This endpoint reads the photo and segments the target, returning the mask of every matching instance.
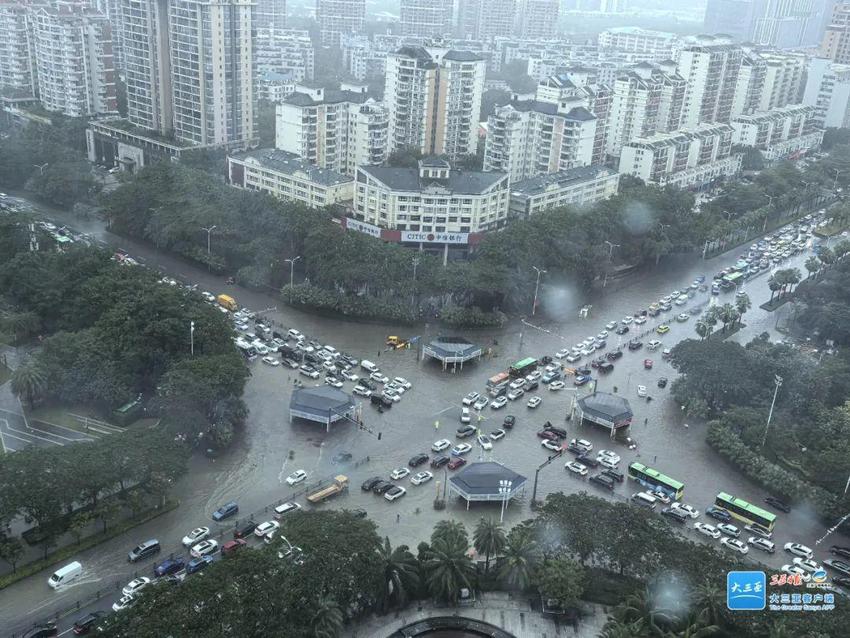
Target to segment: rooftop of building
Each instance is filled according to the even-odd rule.
[[[538,176],[516,182],[511,185],[511,194],[528,197],[541,194],[554,188],[566,188],[573,185],[601,178],[605,178],[617,175],[617,171],[603,166],[582,166],[562,171]]]
[[[624,26],[622,27],[613,27],[606,30],[608,32],[617,34],[632,35],[639,35],[651,37],[663,38],[669,40],[674,40],[680,37],[673,33],[646,29],[634,26]]]
[[[816,110],[816,106],[800,104],[793,104],[764,111],[760,111],[750,114],[743,114],[733,117],[731,121],[748,122],[754,122],[776,120],[781,120],[791,116],[803,114],[814,114]]]
[[[452,169],[449,174],[449,178],[440,180],[434,178],[420,177],[420,168],[410,168],[375,166],[359,166],[358,170],[364,172],[390,189],[395,191],[416,192],[424,190],[433,185],[445,188],[453,193],[464,195],[479,195],[508,177],[506,173],[498,172],[469,171],[456,169]]]
[[[597,118],[588,109],[583,106],[578,106],[574,107],[565,113],[560,113],[557,104],[538,100],[515,100],[504,105],[497,110],[507,107],[511,107],[515,110],[521,112],[527,112],[531,111],[551,115],[562,115],[565,119],[579,121],[589,121]]]
[[[258,164],[264,168],[288,175],[299,173],[304,174],[308,180],[325,186],[332,186],[352,181],[352,178],[332,170],[320,168],[303,160],[295,154],[273,148],[262,148],[238,153],[234,153],[229,156],[236,160],[251,164]]]
[[[672,143],[683,142],[715,134],[719,134],[726,133],[731,135],[733,129],[730,124],[718,123],[702,123],[696,127],[689,129],[684,129],[668,132],[661,132],[649,137],[633,139],[624,145],[627,146],[650,147],[659,147],[666,146]]]
[[[443,59],[448,60],[462,62],[471,62],[484,61],[484,58],[480,55],[468,50],[456,50],[452,49],[443,56]]]
[[[368,94],[362,92],[336,89],[325,89],[323,92],[323,98],[317,101],[307,93],[299,92],[296,86],[296,91],[283,100],[286,103],[301,107],[310,107],[325,104],[339,104],[344,102],[348,102],[362,104],[368,99]]]

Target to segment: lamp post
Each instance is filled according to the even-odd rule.
[[[557,458],[561,458],[563,454],[563,448],[550,456],[549,455],[548,459],[538,466],[535,472],[535,477],[534,481],[532,499],[531,504],[532,508],[536,507],[537,503],[536,497],[538,484],[539,472]]]
[[[835,169],[834,168],[829,170],[835,173],[835,177],[834,181],[833,190],[837,190],[837,183],[839,175],[843,172],[843,170]]]
[[[778,391],[782,384],[783,380],[781,376],[775,374],[775,390],[771,404],[766,424],[766,426],[761,444],[761,449],[765,445],[774,408],[776,399],[778,394]]]
[[[541,275],[548,272],[535,266],[531,266],[537,273],[536,283],[532,311],[532,316],[535,316],[536,310],[538,295],[540,279]]]
[[[613,260],[613,252],[614,248],[618,248],[621,246],[606,240],[604,242],[609,248],[609,270]],[[603,288],[607,287],[608,272],[607,268],[603,282]]]
[[[666,224],[662,223],[659,222],[659,228],[663,231],[671,226],[670,224]],[[657,266],[660,260],[661,254],[659,250],[656,255],[656,266]],[[666,238],[666,234],[665,232],[665,236]]]
[[[417,268],[420,262],[419,256],[415,256],[412,260],[413,272],[413,281],[412,302],[412,306],[416,307],[416,282]],[[418,311],[417,314],[418,317]]]
[[[767,223],[769,218],[769,211],[765,216],[762,232],[765,232],[766,230]],[[771,208],[773,208],[773,201],[774,197],[770,195],[765,194],[765,195],[769,200],[769,204],[767,205]]]
[[[194,354],[194,335],[195,325],[194,321],[190,321],[190,353],[192,357]]]
[[[502,497],[502,504],[500,516],[500,525],[503,521],[505,512],[507,504],[511,491],[512,485],[512,481],[508,480],[499,480],[499,493]]]
[[[284,261],[290,264],[290,290],[289,297],[290,305],[292,302],[292,291],[294,283],[294,263],[301,259],[301,256],[296,256],[295,258],[289,259],[285,259]]]
[[[33,165],[33,167],[38,168],[40,171],[40,175],[43,175],[43,172],[45,168],[49,165],[49,163],[45,163],[41,165]]]
[[[210,269],[211,249],[211,235],[212,231],[216,229],[218,225],[214,225],[210,227],[201,227],[201,229],[207,233],[207,248],[208,266],[208,270]]]

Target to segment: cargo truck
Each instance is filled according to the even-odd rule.
[[[219,294],[217,297],[217,301],[219,305],[230,311],[234,311],[238,310],[238,306],[234,298],[228,295],[224,294]]]
[[[330,485],[323,487],[307,495],[307,500],[313,504],[317,504],[342,492],[347,489],[349,480],[346,476],[338,474]]]

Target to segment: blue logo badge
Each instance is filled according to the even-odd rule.
[[[817,583],[824,583],[827,579],[827,575],[826,571],[822,568],[820,568],[812,573],[812,582]]]
[[[766,609],[766,577],[763,571],[732,571],[727,574],[727,609],[732,610],[745,610],[754,611]]]

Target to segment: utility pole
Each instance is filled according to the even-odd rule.
[[[284,261],[290,264],[290,290],[289,297],[290,305],[292,302],[292,292],[294,284],[294,263],[301,259],[301,256],[296,256],[295,258],[289,259],[285,259]]]
[[[541,274],[545,274],[547,271],[539,268],[535,266],[531,266],[537,273],[536,283],[532,311],[532,316],[534,316],[536,312],[537,301]]]
[[[834,169],[829,169],[834,172],[835,172],[836,175],[834,180],[833,191],[837,190],[837,183],[839,175],[844,171],[837,169],[832,168]]]
[[[767,223],[769,218],[769,211],[765,216],[762,232],[765,232],[766,230]],[[773,201],[774,197],[770,195],[765,194],[765,195],[769,200],[769,205],[772,209],[773,207]]]
[[[217,228],[216,224],[208,228],[204,227],[200,228],[207,233],[207,248],[208,266],[208,270],[210,270],[211,264],[210,265],[211,255],[211,232]]]
[[[607,287],[608,271],[612,267],[613,258],[613,249],[621,246],[616,244],[615,244],[605,239],[604,243],[608,245],[609,249],[609,269],[606,269],[606,271],[603,282],[603,288]]]
[[[195,325],[194,321],[190,321],[190,353],[192,357],[194,354],[194,335]]]
[[[531,505],[534,507],[537,505],[537,501],[536,497],[538,484],[539,472],[553,461],[558,458],[562,457],[563,453],[563,448],[556,452],[540,465],[536,468]]]
[[[761,449],[765,445],[774,408],[776,399],[778,394],[778,391],[782,384],[783,380],[781,376],[775,374],[775,390],[771,404],[761,445]]]
[[[41,165],[33,165],[34,167],[39,169],[40,171],[40,175],[44,176],[43,175],[43,172],[45,168],[49,165],[49,163],[45,163]]]
[[[415,309],[416,303],[416,282],[417,268],[420,262],[419,256],[415,256],[412,260],[413,270],[413,284],[412,301],[412,305]],[[417,314],[418,317],[418,311]]]

